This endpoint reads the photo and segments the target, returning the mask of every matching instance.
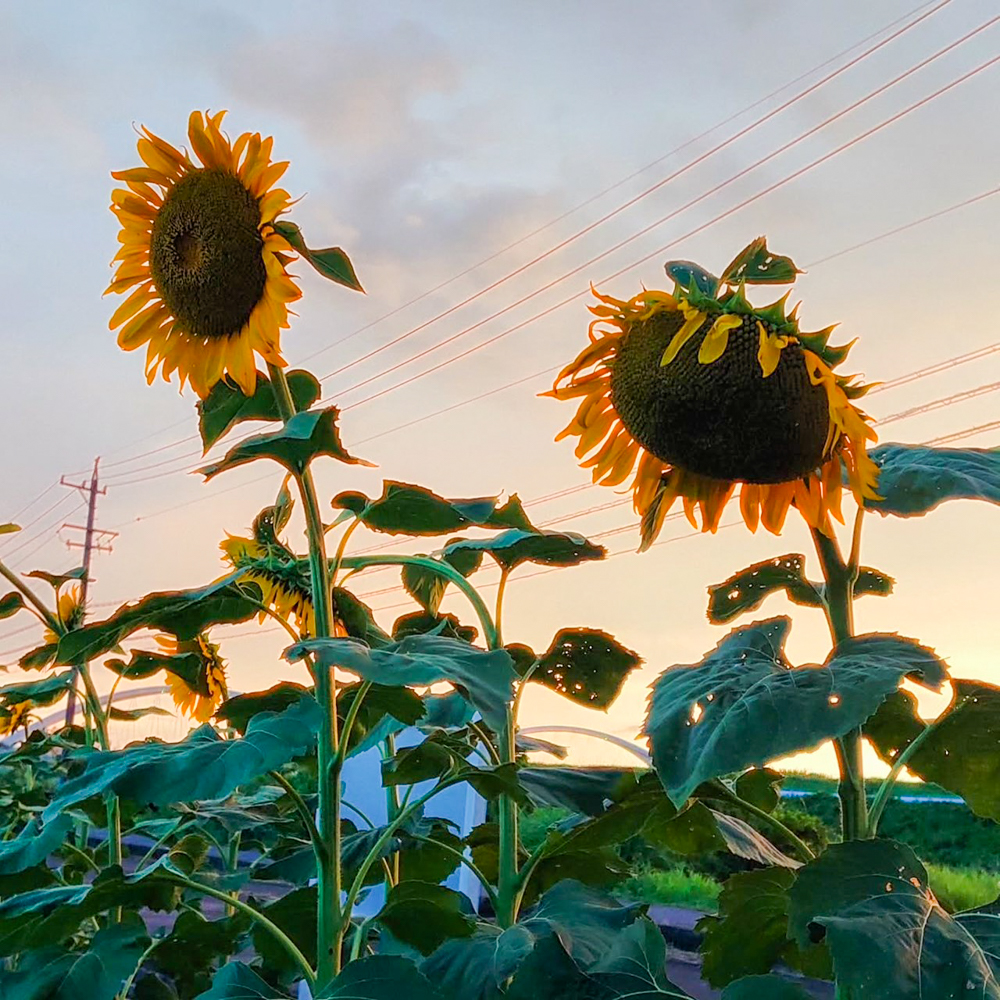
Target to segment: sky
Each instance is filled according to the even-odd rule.
[[[368,294],[349,293],[297,265],[304,294],[282,348],[291,365],[306,364],[340,408],[343,442],[377,469],[317,463],[321,504],[344,488],[379,494],[383,478],[419,483],[447,496],[520,495],[535,521],[597,537],[610,551],[608,560],[552,573],[518,570],[506,594],[504,637],[543,650],[561,627],[604,628],[645,660],[608,714],[591,712],[539,688],[522,705],[523,726],[577,725],[634,739],[642,725],[648,686],[666,666],[697,662],[727,631],[705,620],[706,589],[750,562],[811,548],[806,530],[792,517],[781,538],[730,526],[711,537],[669,521],[660,546],[637,556],[637,524],[625,497],[590,487],[567,442],[553,443],[573,407],[538,397],[552,378],[541,373],[576,356],[586,337],[588,283],[622,298],[664,285],[663,262],[686,257],[717,271],[757,234],[806,269],[794,288],[806,329],[840,323],[841,340],[859,338],[846,367],[882,383],[981,349],[976,358],[868,397],[883,441],[922,442],[996,421],[1000,359],[990,302],[999,266],[1000,196],[944,211],[997,188],[996,97],[1000,65],[990,65],[911,111],[906,110],[997,56],[1000,22],[931,58],[997,16],[991,0],[817,4],[717,0],[692,8],[664,0],[400,4],[194,0],[71,5],[41,0],[0,4],[0,189],[7,195],[0,272],[3,440],[0,521],[15,518],[26,531],[0,541],[0,557],[18,572],[76,565],[80,499],[59,477],[80,481],[101,456],[98,527],[119,533],[93,566],[92,616],[153,590],[198,586],[221,575],[218,541],[247,530],[258,509],[272,502],[282,476],[259,463],[201,482],[193,395],[161,382],[146,387],[141,353],[122,353],[107,325],[115,303],[102,297],[116,245],[109,170],[137,165],[135,125],[182,145],[191,109],[228,109],[227,129],[274,135],[276,157],[292,161],[283,183],[300,200],[291,214],[312,246],[342,245],[350,254]],[[895,596],[858,602],[857,629],[910,635],[939,650],[956,675],[1000,683],[992,599],[1000,553],[996,508],[962,500],[914,520],[867,518],[862,559],[897,578]],[[304,676],[281,659],[282,632],[218,628],[233,689],[250,690]],[[822,662],[830,644],[821,615],[772,596],[755,617],[792,613],[791,662]],[[354,580],[385,626],[410,609],[393,570]],[[40,631],[23,614],[0,623],[0,663],[12,663]],[[923,13],[923,21],[777,113],[770,113]],[[606,743],[573,738],[574,761],[624,762]],[[997,429],[956,439],[962,447],[1000,445]],[[795,765],[828,769],[832,756],[825,749]],[[353,551],[385,541],[357,532]],[[495,572],[476,577],[490,599]],[[535,505],[529,501],[575,487],[580,490]],[[950,401],[915,415],[897,416],[940,399]],[[457,596],[444,606],[469,618]]]

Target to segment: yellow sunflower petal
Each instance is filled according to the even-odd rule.
[[[731,330],[741,326],[743,322],[742,317],[734,315],[721,315],[714,322],[699,348],[698,358],[699,364],[710,364],[722,356],[728,345],[729,334]]]

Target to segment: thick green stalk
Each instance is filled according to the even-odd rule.
[[[322,710],[322,721],[318,744],[318,828],[326,853],[317,853],[318,893],[317,946],[317,980],[322,986],[331,982],[340,971],[344,926],[340,902],[341,890],[340,778],[337,763],[338,744],[336,690],[332,670],[317,668],[314,675],[317,699]],[[333,614],[331,590],[324,529],[311,472],[307,469],[295,477],[304,510],[309,548],[311,584],[317,638],[332,637]],[[279,411],[286,424],[295,414],[294,404],[282,369],[269,363],[268,368]]]
[[[861,529],[856,525],[851,560],[845,563],[836,539],[833,535],[828,536],[812,527],[811,532],[826,583],[824,608],[834,648],[854,635],[853,600],[858,571],[857,558],[857,542]],[[861,730],[859,726],[834,742],[840,773],[838,793],[841,805],[842,821],[842,840],[864,839],[868,834],[867,803],[864,780]]]
[[[511,927],[516,921],[519,895],[519,877],[517,857],[519,839],[517,803],[507,794],[500,796],[498,807],[499,847],[497,900],[497,921],[501,928]],[[513,763],[516,758],[515,736],[516,728],[512,707],[508,706],[505,725],[499,736],[501,763]]]
[[[89,664],[84,663],[79,666],[79,675],[83,682],[87,698],[97,729],[98,740],[102,750],[107,751],[111,749],[108,725],[108,716],[101,704],[89,670]],[[108,836],[108,860],[110,865],[121,865],[122,860],[120,803],[117,796],[109,795],[106,801]]]

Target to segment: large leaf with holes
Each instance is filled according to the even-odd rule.
[[[48,820],[74,804],[109,791],[135,801],[152,804],[223,798],[242,784],[311,751],[321,720],[320,708],[313,697],[304,697],[280,713],[265,712],[254,716],[247,726],[246,735],[239,739],[224,739],[210,726],[202,726],[180,743],[149,742],[133,744],[121,750],[90,754],[82,774],[64,783],[42,814]]]
[[[998,1000],[1000,989],[985,952],[969,928],[949,915],[937,902],[928,885],[926,870],[909,848],[886,839],[835,844],[799,872],[790,890],[789,931],[801,945],[824,939],[831,953],[838,984],[851,990],[852,999],[867,1000],[980,997]]]
[[[758,609],[766,598],[773,593],[783,592],[790,601],[803,606],[822,607],[824,584],[808,581],[804,571],[805,559],[804,555],[792,553],[759,562],[740,571],[721,583],[709,587],[708,619],[715,624],[727,623],[741,614]],[[869,595],[887,596],[893,591],[894,579],[870,567],[861,567],[854,588],[854,597]]]
[[[282,419],[271,383],[267,376],[257,371],[254,394],[247,396],[227,378],[220,379],[212,388],[206,398],[197,402],[196,406],[199,418],[199,432],[206,451],[232,429],[239,422],[255,420],[266,421],[278,421]],[[291,370],[285,373],[286,382],[296,411],[308,410],[321,395],[320,383],[310,372],[303,370]]]
[[[733,874],[725,881],[719,897],[717,915],[703,917],[696,927],[704,935],[701,947],[703,976],[712,986],[719,988],[743,976],[768,973],[779,961],[813,976],[825,979],[830,973],[828,956],[823,945],[809,944],[801,948],[788,936],[789,890],[796,878],[792,870],[773,867]]]
[[[222,459],[198,470],[208,481],[222,472],[262,458],[272,459],[294,474],[301,475],[314,457],[330,457],[347,464],[371,465],[349,454],[342,445],[337,425],[338,407],[330,407],[324,409],[297,413],[278,431],[248,437],[231,448]]]
[[[260,612],[259,608],[236,583],[242,574],[241,570],[203,588],[152,593],[132,604],[125,604],[105,620],[88,624],[63,636],[59,641],[57,663],[70,664],[93,659],[113,649],[127,636],[141,628],[150,628],[172,633],[182,640],[191,640],[211,625],[245,622]]]
[[[954,696],[952,703],[907,761],[907,767],[926,781],[934,782],[962,796],[975,813],[1000,822],[1000,687],[976,681],[953,680]],[[907,692],[900,691],[892,696],[866,724],[865,733],[883,759],[890,763],[924,732],[927,725],[917,714],[916,699]]]
[[[453,533],[469,527],[533,529],[516,494],[501,506],[498,497],[447,499],[422,486],[388,480],[383,483],[382,496],[372,499],[359,492],[341,492],[331,501],[334,508],[352,511],[369,529],[392,534],[429,536]]]
[[[790,624],[788,617],[778,617],[733,630],[698,664],[669,667],[653,685],[645,731],[650,739],[654,765],[669,795],[680,806],[702,782],[820,744],[859,726],[875,712],[904,676],[916,677],[930,686],[940,686],[946,672],[943,663],[929,650],[912,641],[897,636],[873,634],[841,644],[822,666],[789,667],[783,651]]]
[[[923,515],[947,500],[971,499],[1000,504],[1000,449],[955,449],[890,443],[870,449],[870,456],[880,468],[877,489],[880,500],[866,500],[865,506],[882,514],[906,517]]]
[[[555,566],[571,566],[587,561],[603,559],[606,555],[604,547],[594,544],[581,535],[570,532],[544,531],[528,531],[520,529],[512,529],[487,539],[464,539],[449,543],[443,550],[443,556],[448,557],[453,553],[465,551],[486,552],[503,568],[509,570],[526,562]]]
[[[557,633],[545,654],[541,657],[530,676],[533,681],[540,683],[578,703],[591,708],[606,710],[616,699],[629,673],[641,664],[641,658],[607,633],[596,629],[575,628],[564,629]]]
[[[30,953],[20,962],[17,972],[0,972],[0,994],[6,1000],[70,1000],[75,997],[90,1000],[115,1000],[123,983],[135,970],[149,941],[145,927],[137,916],[129,915],[123,922],[113,924],[97,931],[85,952],[70,952],[55,948],[46,948],[36,953]]]
[[[310,639],[294,644],[284,654],[292,662],[309,653],[313,653],[322,666],[343,668],[370,681],[388,686],[425,686],[441,681],[449,682],[475,705],[488,725],[497,731],[505,725],[506,707],[513,696],[514,672],[510,655],[504,650],[485,651],[457,639],[431,635],[410,635],[376,650],[354,639]]]

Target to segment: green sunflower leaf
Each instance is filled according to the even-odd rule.
[[[16,532],[21,530],[19,525],[12,523],[4,523],[0,525],[0,535],[2,535]]]
[[[320,724],[320,709],[313,697],[303,697],[280,713],[262,712],[250,720],[244,737],[234,740],[223,739],[210,725],[202,726],[179,743],[135,743],[121,750],[89,754],[82,774],[62,784],[42,815],[47,821],[75,804],[110,791],[124,798],[155,805],[176,802],[223,798],[245,782],[310,751]]]
[[[31,954],[20,964],[17,972],[0,972],[0,990],[5,1000],[59,1000],[64,997],[78,997],[90,1000],[114,1000],[126,979],[134,972],[149,942],[144,925],[137,915],[129,914],[124,921],[98,930],[85,952],[67,952],[57,948],[46,948]]]
[[[447,534],[472,526],[491,528],[518,528],[529,531],[534,530],[516,494],[501,506],[498,497],[463,499],[446,499],[424,487],[396,481],[385,480],[381,497],[370,499],[363,493],[345,491],[331,500],[333,508],[353,511],[369,529],[386,533],[425,536]]]
[[[39,708],[52,705],[65,695],[74,686],[75,670],[67,670],[36,681],[14,683],[0,687],[0,701],[8,706],[28,701]]]
[[[296,413],[280,430],[247,438],[232,447],[221,460],[197,470],[208,481],[222,472],[262,458],[272,459],[294,474],[301,475],[314,457],[327,456],[348,464],[372,465],[368,462],[351,456],[342,446],[337,425],[338,407],[331,407],[320,410]]]
[[[704,935],[701,947],[703,977],[716,989],[748,975],[760,975],[768,972],[779,962],[823,978],[829,975],[829,959],[822,945],[809,944],[803,952],[788,936],[789,891],[796,875],[789,869],[773,867],[733,874],[724,882],[718,901],[718,915],[703,917],[696,929]],[[753,927],[753,935],[747,935],[747,927]]]
[[[185,680],[189,687],[195,688],[201,668],[201,659],[197,653],[193,652],[170,654],[137,649],[132,651],[128,662],[117,659],[106,660],[104,665],[123,678],[131,680],[147,679],[164,670],[174,674]]]
[[[441,572],[423,565],[407,564],[401,568],[402,583],[405,589],[428,613],[436,614],[450,583],[449,579]],[[438,555],[424,557],[445,563],[466,578],[479,569],[483,556],[481,551],[459,550]],[[453,542],[459,542],[463,539],[451,539],[445,548]]]
[[[605,548],[591,542],[581,535],[570,532],[544,531],[527,531],[519,529],[510,529],[488,539],[462,539],[449,543],[442,551],[443,556],[450,559],[453,554],[460,552],[486,552],[504,569],[510,570],[526,562],[555,566],[572,566],[587,561],[603,559],[607,554]]]
[[[135,709],[124,709],[116,707],[112,707],[109,714],[109,718],[114,721],[131,722],[135,722],[152,715],[172,717],[172,713],[162,708],[154,706],[148,706]]]
[[[301,685],[291,682],[282,682],[264,691],[247,693],[235,696],[223,702],[216,712],[216,718],[229,723],[241,733],[245,734],[250,721],[253,717],[262,712],[282,712],[312,692]]]
[[[479,630],[475,627],[462,625],[459,619],[454,614],[432,614],[426,611],[419,611],[400,616],[394,623],[392,629],[392,639],[398,640],[408,635],[432,633],[473,643],[477,638]]]
[[[719,282],[732,285],[749,284],[788,284],[794,282],[800,271],[790,257],[773,254],[767,249],[766,238],[762,236],[757,238],[741,251],[723,271]]]
[[[615,800],[635,782],[636,771],[622,768],[597,767],[585,768],[550,766],[528,766],[519,771],[519,779],[535,806],[540,808],[557,807],[588,816],[599,816],[607,811],[609,800]]]
[[[871,449],[868,454],[880,468],[876,490],[882,500],[865,500],[865,507],[883,514],[904,517],[920,516],[932,510],[945,501],[959,499],[981,500],[1000,505],[1000,449],[964,449],[936,448],[918,445],[884,444]]]
[[[246,928],[242,918],[217,920],[207,920],[199,913],[189,908],[179,913],[168,935],[160,940],[151,954],[157,969],[167,974],[186,996],[199,995],[211,985],[211,970],[216,960],[223,960],[240,950],[239,941]]]
[[[515,674],[509,654],[503,650],[485,651],[456,639],[431,635],[411,635],[376,650],[356,640],[330,638],[310,639],[294,644],[285,651],[285,658],[293,662],[312,652],[322,667],[340,667],[373,682],[389,686],[423,686],[447,680],[474,704],[490,727],[497,731],[505,725],[507,703],[512,699]]]
[[[720,280],[699,265],[689,261],[680,260],[667,262],[664,267],[667,276],[684,290],[688,291],[695,290],[710,298],[715,298],[719,290]]]
[[[743,613],[757,609],[770,594],[783,591],[790,600],[797,604],[813,607],[822,607],[822,596],[815,586],[807,580],[804,573],[805,556],[792,553],[756,563],[738,572],[720,584],[712,585],[708,588],[709,596],[708,617],[710,622],[717,624],[728,622]]]
[[[18,661],[18,665],[23,669],[28,670],[41,669],[53,663],[56,658],[58,647],[58,643],[46,643],[22,655]]]
[[[54,589],[58,589],[66,583],[73,581],[82,581],[86,576],[86,569],[81,566],[62,574],[53,574],[43,570],[35,570],[25,574],[26,577],[40,579],[51,585]]]
[[[237,423],[245,421],[278,421],[282,419],[270,380],[258,370],[255,390],[252,396],[247,396],[234,384],[224,378],[214,384],[207,397],[196,404],[199,420],[199,431],[205,451],[227,434]],[[310,372],[303,370],[289,370],[285,376],[296,412],[308,410],[321,396],[320,383]]]
[[[338,247],[315,250],[310,249],[306,244],[299,226],[291,221],[278,221],[274,223],[275,230],[319,273],[326,278],[351,289],[364,292],[355,272],[353,265],[345,251]]]
[[[427,956],[448,939],[468,937],[473,934],[477,922],[470,912],[471,905],[465,896],[444,886],[421,881],[402,881],[390,889],[384,905],[375,918],[392,933],[396,939],[415,948]]]
[[[952,681],[954,692],[953,702],[907,761],[907,768],[925,780],[936,783],[961,796],[977,815],[1000,822],[1000,758],[996,753],[1000,740],[1000,688],[983,682],[956,679]],[[919,736],[925,732],[927,725],[917,714],[915,698],[909,692],[899,691],[890,697],[865,726],[865,734],[883,759],[891,763]]]
[[[246,621],[260,613],[256,603],[250,600],[237,584],[244,571],[240,570],[203,588],[181,591],[155,592],[132,604],[125,604],[105,620],[87,624],[63,636],[59,641],[57,663],[71,664],[94,659],[112,650],[127,636],[141,628],[151,628],[171,633],[181,640],[190,640],[213,624],[232,624]]]
[[[371,956],[349,963],[331,985],[321,993],[317,1000],[405,1000],[447,1000],[409,958],[382,954]]]
[[[20,610],[25,607],[24,601],[20,593],[15,591],[8,594],[0,598],[0,620],[10,617]]]
[[[607,633],[596,629],[577,628],[562,630],[556,634],[548,650],[540,659],[531,676],[531,680],[540,683],[576,702],[591,708],[607,710],[617,697],[628,674],[642,663],[642,659]]]
[[[780,800],[779,789],[785,778],[785,774],[766,768],[753,768],[740,775],[736,780],[734,790],[740,799],[769,813],[773,812]]]
[[[770,974],[747,977],[731,984],[722,993],[720,1000],[811,1000],[812,995],[801,986],[777,975]],[[744,933],[741,943],[746,938]]]
[[[350,637],[363,641],[374,647],[384,645],[390,641],[390,636],[378,626],[371,608],[351,592],[336,586],[333,590],[333,602],[335,614],[343,623]]]
[[[668,795],[681,806],[702,782],[805,749],[848,732],[867,720],[907,675],[930,687],[939,687],[947,674],[943,662],[930,650],[898,636],[876,634],[861,636],[840,645],[822,666],[789,667],[784,655],[784,645],[791,621],[784,616],[732,630],[699,664],[673,666],[660,675],[653,687],[645,730],[650,739],[654,764]]]
[[[889,840],[858,840],[830,846],[821,856],[800,869],[789,891],[789,934],[803,947],[817,940],[825,940],[831,954],[838,984],[859,1000],[883,1000],[888,997],[967,997],[1000,998],[1000,986],[992,970],[990,957],[976,936],[977,924],[952,917],[939,905],[929,887],[926,870],[909,848]],[[995,935],[988,935],[989,946],[995,944]]]
[[[248,966],[240,962],[229,962],[221,967],[214,977],[210,989],[198,995],[194,1000],[282,1000],[274,989],[263,980]]]
[[[263,913],[295,943],[311,964],[315,964],[316,955],[318,890],[314,885],[296,888],[263,907]],[[280,943],[259,924],[254,923],[252,933],[252,941],[266,972],[286,981],[290,980],[300,973],[299,967]]]
[[[21,872],[40,864],[62,844],[73,825],[73,818],[64,814],[43,825],[37,818],[31,819],[22,829],[14,839],[0,842],[0,875],[8,875]]]

